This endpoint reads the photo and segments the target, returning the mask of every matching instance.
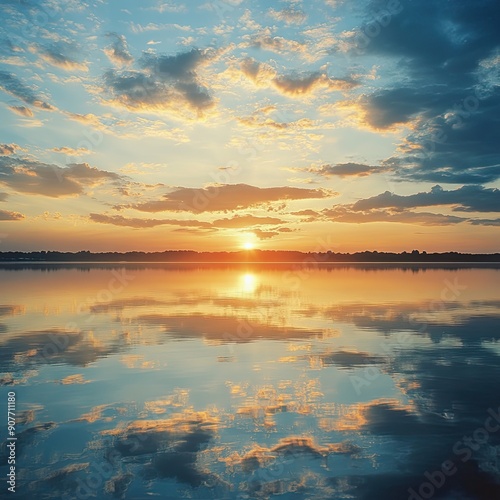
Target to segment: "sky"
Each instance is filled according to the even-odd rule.
[[[0,12],[0,250],[111,251],[189,249],[200,251],[236,251],[245,248],[348,252],[364,250],[498,252],[500,244],[500,74],[500,5],[497,0],[308,0],[191,0],[187,2],[115,0],[2,0]]]

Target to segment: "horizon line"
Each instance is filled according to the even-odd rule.
[[[440,255],[444,254],[465,255],[500,255],[500,251],[486,253],[455,251],[457,250],[435,251],[431,252],[424,250],[421,251],[417,249],[399,251],[359,250],[347,252],[338,252],[331,250],[324,250],[320,251],[314,250],[307,250],[255,249],[226,250],[206,251],[202,250],[182,249],[174,249],[147,251],[148,250],[129,250],[125,251],[107,250],[100,251],[80,250],[0,250],[0,255],[9,253],[32,254],[36,253],[51,254],[55,253],[76,255],[79,254],[93,255],[110,254],[116,254],[121,255],[137,253],[148,254],[179,253],[183,252],[185,253],[206,254],[210,255],[217,254],[241,254],[264,253],[276,253],[280,252],[285,253],[314,254],[349,255],[363,254],[367,253],[372,254],[417,255]]]

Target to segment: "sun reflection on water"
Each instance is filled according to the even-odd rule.
[[[258,280],[255,274],[248,272],[240,276],[240,289],[242,293],[248,294],[252,294],[256,291],[258,284]]]

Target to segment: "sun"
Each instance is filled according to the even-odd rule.
[[[255,247],[254,243],[250,241],[247,241],[243,243],[243,248],[246,250],[251,250],[255,248]]]

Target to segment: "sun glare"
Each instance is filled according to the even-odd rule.
[[[248,241],[246,241],[245,243],[244,241],[243,248],[246,250],[251,250],[255,248],[255,246],[252,242]]]
[[[248,294],[249,293],[254,293],[257,287],[257,279],[255,275],[251,273],[245,273],[240,277],[240,281],[241,291]]]

